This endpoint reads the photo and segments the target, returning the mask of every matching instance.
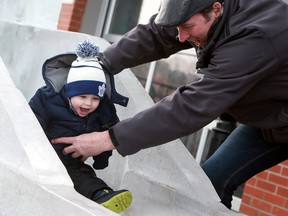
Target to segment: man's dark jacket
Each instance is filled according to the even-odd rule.
[[[288,143],[288,45],[287,41],[288,35],[288,5],[280,0],[263,0],[259,1],[239,0],[224,0],[224,13],[219,21],[213,26],[207,45],[199,53],[197,65],[197,72],[194,82],[181,87],[173,94],[165,98],[154,106],[138,114],[133,118],[122,121],[113,127],[110,132],[119,153],[123,155],[132,154],[142,149],[158,145],[189,134],[200,129],[212,121],[225,111],[229,112],[238,122],[261,128],[266,139],[272,141]],[[112,45],[106,50],[101,58],[107,68],[113,75],[125,68],[166,57],[183,49],[190,48],[194,45],[179,42],[176,37],[178,33],[176,28],[158,27],[154,22],[154,16],[148,25],[139,25],[125,35],[119,42]]]

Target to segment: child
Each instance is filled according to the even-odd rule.
[[[85,41],[77,46],[76,53],[78,57],[75,61],[75,54],[67,54],[59,55],[47,60],[43,66],[43,75],[46,85],[38,90],[29,103],[31,108],[35,114],[43,129],[47,137],[50,141],[55,138],[65,136],[76,136],[85,133],[107,130],[111,126],[115,124],[119,121],[112,99],[106,93],[106,79],[102,68],[97,59],[99,48],[89,41]],[[102,180],[97,177],[92,167],[82,162],[80,158],[74,158],[70,155],[65,155],[61,152],[67,145],[52,145],[66,168],[68,173],[73,181],[75,190],[86,197],[96,202],[117,213],[119,213],[129,207],[132,201],[132,197],[129,191],[125,190],[114,191]],[[94,159],[93,167],[96,169],[102,169],[108,166],[108,160],[112,153],[110,150],[92,158]],[[115,92],[113,79],[110,88],[114,98],[119,97],[127,101],[127,99]],[[67,78],[67,83],[64,85]]]

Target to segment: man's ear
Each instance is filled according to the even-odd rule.
[[[223,11],[223,7],[221,3],[219,2],[215,2],[213,5],[213,12],[217,18],[222,15]]]

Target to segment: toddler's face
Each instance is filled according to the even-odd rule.
[[[96,110],[100,103],[100,99],[98,96],[91,94],[84,94],[86,95],[82,95],[71,97],[71,104],[76,113],[80,116],[83,117],[87,116],[87,115]]]

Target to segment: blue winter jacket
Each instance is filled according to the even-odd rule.
[[[76,136],[85,133],[97,131],[103,131],[108,129],[119,121],[113,102],[121,105],[126,106],[129,99],[117,93],[115,89],[113,76],[109,75],[106,75],[108,92],[107,93],[97,109],[86,117],[81,117],[75,114],[70,107],[68,98],[67,98],[65,90],[63,87],[66,82],[67,76],[72,63],[77,57],[75,54],[69,53],[55,56],[45,61],[42,68],[42,74],[46,85],[38,89],[36,93],[30,100],[29,104],[36,116],[46,135],[49,140],[60,137],[71,136]],[[108,166],[108,159],[112,154],[112,150],[93,157],[94,161],[93,167],[96,169],[102,169]],[[66,145],[52,145],[58,153],[61,152]]]

